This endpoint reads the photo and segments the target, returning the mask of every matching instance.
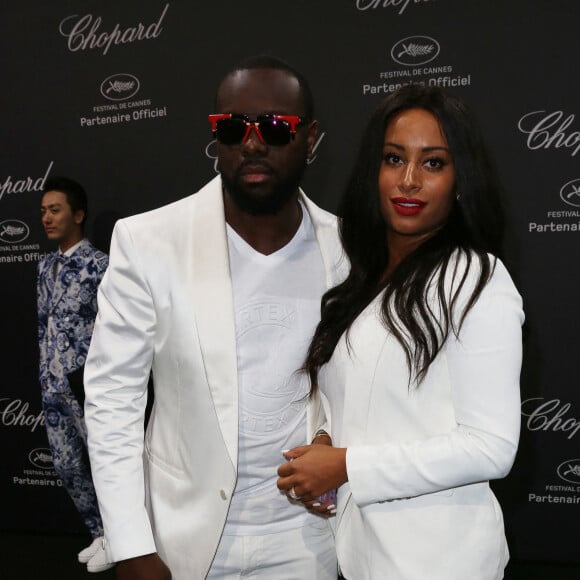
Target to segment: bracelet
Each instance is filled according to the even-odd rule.
[[[330,435],[323,429],[319,429],[314,435],[312,439],[313,440],[320,436],[324,435],[330,438]]]

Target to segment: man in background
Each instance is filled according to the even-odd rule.
[[[104,522],[109,557],[116,562],[118,580],[276,579],[336,580],[337,570],[333,538],[328,520],[309,512],[276,489],[277,471],[284,450],[308,442],[329,443],[328,436],[316,434],[320,424],[318,400],[308,401],[309,384],[300,368],[319,316],[321,294],[339,281],[340,246],[335,217],[314,205],[299,187],[318,135],[311,92],[304,76],[276,57],[255,57],[232,69],[219,84],[210,126],[216,138],[219,175],[193,195],[159,209],[118,221],[113,234],[110,265],[99,291],[99,312],[85,372],[87,422],[91,463]],[[152,367],[155,401],[145,436],[143,427],[148,375]],[[331,512],[334,505],[318,506]]]
[[[46,181],[41,201],[42,224],[49,240],[58,243],[58,249],[48,255],[39,263],[37,285],[39,343],[40,359],[39,374],[45,423],[55,469],[93,539],[92,543],[78,554],[79,561],[86,564],[89,572],[99,572],[113,566],[107,562],[103,545],[103,528],[91,476],[86,444],[86,428],[84,423],[82,373],[90,342],[97,310],[96,290],[108,265],[108,256],[95,248],[83,235],[88,208],[86,192],[80,184],[66,177],[56,177]]]

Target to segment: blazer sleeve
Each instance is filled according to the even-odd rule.
[[[448,432],[414,441],[373,446],[350,446],[347,451],[347,470],[354,500],[359,505],[402,498],[407,498],[482,481],[504,477],[511,469],[517,449],[520,427],[520,394],[519,383],[522,355],[521,329],[524,318],[521,298],[503,264],[498,259],[493,275],[475,304],[466,316],[458,338],[451,333],[440,356],[446,356],[456,427]],[[465,303],[467,289],[460,297]]]
[[[147,387],[153,354],[153,330],[156,318],[153,299],[145,278],[139,253],[126,223],[122,219],[114,228],[111,245],[110,261],[98,291],[98,312],[85,369],[85,415],[92,472],[104,526],[109,558],[116,561],[156,551],[150,522],[146,511],[143,464],[144,420],[147,396]]]

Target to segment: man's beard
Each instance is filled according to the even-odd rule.
[[[298,190],[306,168],[306,164],[295,169],[288,175],[284,181],[276,181],[272,186],[271,191],[265,194],[255,194],[250,187],[242,185],[236,173],[232,181],[222,173],[221,176],[226,190],[237,207],[244,212],[253,215],[273,215],[278,213],[292,198]]]

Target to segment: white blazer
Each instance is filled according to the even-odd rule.
[[[85,408],[89,449],[94,481],[105,529],[108,557],[116,561],[157,551],[168,565],[175,580],[193,580],[205,578],[219,542],[236,480],[238,425],[238,400],[234,314],[221,183],[219,175],[195,194],[165,207],[119,221],[114,228],[109,266],[98,293],[99,310],[85,371],[86,404]],[[334,216],[317,207],[301,193],[315,229],[325,267],[328,288],[337,283],[340,273],[341,250]],[[149,370],[153,368],[155,403],[145,437],[142,430]],[[316,402],[309,407],[309,437],[319,421]]]
[[[339,491],[336,542],[339,565],[347,580],[501,580],[508,555],[501,510],[487,480],[504,477],[512,466],[519,440],[520,418],[519,380],[522,351],[521,327],[524,318],[521,299],[501,261],[465,320],[458,338],[451,333],[418,388],[409,385],[409,375],[403,349],[379,320],[380,296],[356,320],[349,333],[349,348],[343,336],[320,377],[323,402],[330,414],[333,442],[336,447],[347,447],[347,469],[349,480]],[[457,305],[461,311],[473,287],[480,265],[476,258]],[[436,308],[432,289],[427,295],[431,308]],[[458,278],[464,270],[465,260],[458,260]],[[446,278],[446,293],[450,296],[451,278]]]

